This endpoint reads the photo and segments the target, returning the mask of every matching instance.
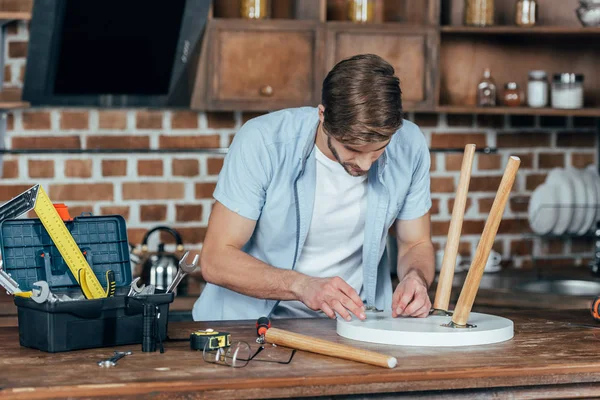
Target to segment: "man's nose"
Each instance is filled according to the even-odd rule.
[[[357,164],[360,169],[364,171],[368,171],[370,168],[372,164],[373,160],[369,157],[361,157],[361,158],[357,160]]]

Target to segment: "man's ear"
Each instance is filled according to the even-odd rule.
[[[324,121],[324,113],[325,109],[323,105],[321,104],[318,105],[319,114],[319,118],[321,123],[325,122]]]

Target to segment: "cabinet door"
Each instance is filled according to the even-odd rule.
[[[220,20],[215,22],[209,36],[210,58],[208,76],[208,107],[214,109],[270,110],[309,105],[316,105],[320,94],[318,90],[322,76],[322,49],[324,41],[323,27],[312,21],[234,21]]]
[[[327,35],[327,70],[331,69],[336,63],[346,58],[359,54],[370,53],[378,55],[387,61],[394,67],[396,74],[399,78],[402,92],[403,106],[406,110],[431,109],[437,104],[437,92],[438,36],[434,29],[402,25],[356,26],[346,23],[329,23]]]

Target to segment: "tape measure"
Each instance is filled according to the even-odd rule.
[[[231,337],[230,333],[226,332],[218,332],[211,329],[205,330],[199,330],[191,333],[190,338],[190,348],[193,350],[204,350],[205,348],[208,350],[217,350],[217,349],[231,346]]]
[[[103,298],[114,295],[114,274],[107,274],[107,279],[112,275],[112,281],[108,279],[108,289],[103,288],[72,236],[55,207],[42,187],[38,184],[3,205],[0,209],[0,220],[16,218],[30,210],[33,209],[75,278],[81,287],[82,291],[86,298],[91,299]]]

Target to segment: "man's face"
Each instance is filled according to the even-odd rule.
[[[343,166],[347,173],[355,177],[362,176],[367,174],[371,166],[381,155],[390,141],[371,143],[363,145],[347,145],[327,135],[327,144],[337,161]]]

